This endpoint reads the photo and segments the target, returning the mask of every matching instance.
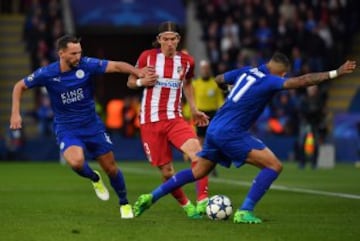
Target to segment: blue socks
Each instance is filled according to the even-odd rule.
[[[93,181],[93,182],[97,182],[99,180],[99,176],[92,170],[86,161],[85,161],[83,165],[82,169],[79,170],[73,169],[77,174],[81,176],[89,179]]]
[[[122,172],[118,169],[118,170],[117,174],[113,177],[109,176],[110,181],[111,185],[115,191],[119,198],[119,202],[121,206],[122,205],[128,204],[126,187],[124,179]],[[86,161],[85,160],[83,167],[79,170],[73,169],[77,174],[81,176],[89,179],[94,182],[96,182],[99,180],[99,176],[92,170]]]
[[[118,170],[117,174],[113,177],[109,176],[110,181],[111,185],[115,191],[119,198],[119,204],[122,205],[128,204],[126,187],[124,179],[122,172],[118,169]]]
[[[269,168],[265,168],[260,171],[260,172],[256,178],[254,179],[253,184],[242,205],[240,209],[241,210],[246,210],[253,211],[255,206],[258,202],[263,196],[269,188],[274,181],[275,181],[279,174],[275,171]]]
[[[153,197],[152,202],[154,203],[159,199],[169,193],[170,193],[176,189],[188,183],[193,182],[196,180],[194,177],[191,169],[187,169],[181,171],[177,173],[176,174],[161,185],[152,192]]]

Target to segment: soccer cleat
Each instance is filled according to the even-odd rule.
[[[135,203],[134,206],[134,211],[135,217],[139,216],[147,209],[152,205],[152,198],[153,198],[152,194],[141,194]]]
[[[233,221],[235,223],[255,224],[258,224],[262,223],[262,220],[254,215],[252,211],[244,210],[237,210],[234,216]]]
[[[109,193],[105,185],[102,180],[100,173],[97,171],[93,171],[98,175],[99,179],[97,182],[92,182],[93,187],[98,198],[104,201],[110,200],[109,199]]]
[[[193,219],[200,219],[202,218],[201,213],[200,215],[197,211],[197,209],[190,201],[185,205],[184,204],[183,208],[188,218]]]
[[[208,204],[209,200],[208,198],[204,198],[203,200],[197,202],[196,210],[198,213],[198,214],[202,215],[206,214],[206,208]]]
[[[133,214],[132,206],[129,204],[124,204],[126,205],[122,205],[120,206],[120,210],[121,218],[124,219],[130,219],[134,218],[134,212]]]

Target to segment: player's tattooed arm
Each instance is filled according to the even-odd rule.
[[[293,77],[288,79],[284,82],[284,88],[286,89],[290,89],[304,87],[312,85],[316,85],[326,80],[335,78],[337,77],[345,74],[352,73],[356,67],[356,62],[354,61],[350,61],[348,60],[342,65],[337,69],[332,71],[324,72],[311,73],[303,75],[297,77]]]

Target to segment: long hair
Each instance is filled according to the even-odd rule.
[[[152,46],[155,48],[159,48],[160,46],[160,45],[157,40],[158,36],[165,32],[172,32],[176,33],[180,35],[180,31],[179,26],[175,23],[170,21],[166,21],[166,22],[161,23],[158,28],[158,32],[155,41],[153,41]]]

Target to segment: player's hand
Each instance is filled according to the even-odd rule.
[[[22,127],[22,118],[20,114],[11,114],[10,121],[10,129],[14,130],[19,129],[23,128]]]
[[[151,66],[147,66],[139,70],[138,76],[139,78],[143,78],[148,74],[155,74],[155,68]]]
[[[196,110],[192,113],[192,116],[195,124],[196,125],[200,127],[207,126],[209,123],[209,116],[208,116],[203,112]]]
[[[351,73],[355,70],[356,66],[356,61],[347,60],[346,62],[337,69],[338,75],[341,75]]]
[[[142,78],[141,79],[142,86],[147,87],[154,86],[156,84],[158,77],[159,76],[155,74],[155,72],[152,73],[150,72],[148,73]]]

